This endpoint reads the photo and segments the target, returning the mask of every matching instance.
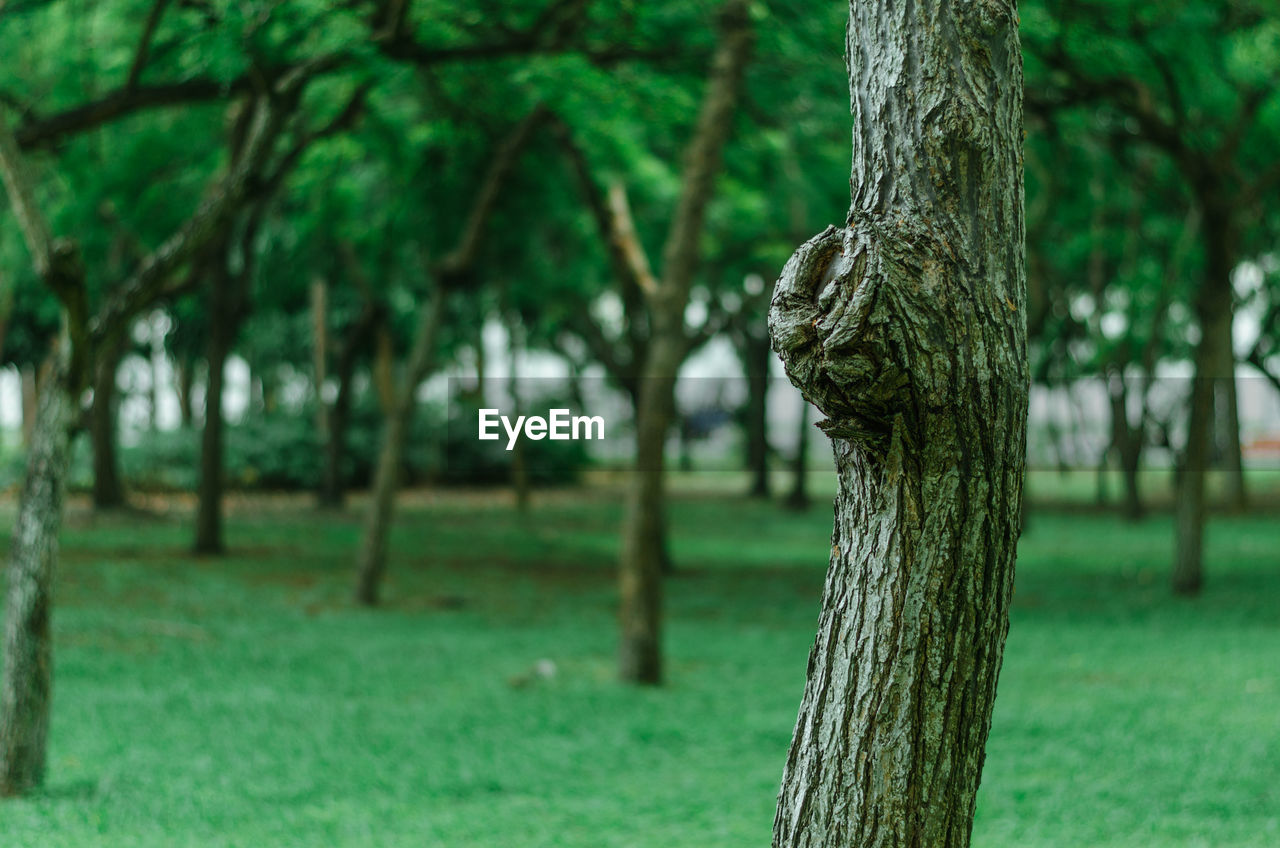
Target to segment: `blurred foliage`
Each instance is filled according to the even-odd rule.
[[[328,292],[329,369],[366,308],[378,309],[395,359],[408,353],[417,306],[432,294],[432,267],[457,244],[486,164],[511,127],[539,103],[567,123],[598,185],[625,184],[641,241],[656,264],[678,186],[683,145],[689,137],[714,38],[712,0],[601,3],[570,0],[419,0],[393,38],[376,2],[166,3],[141,71],[130,81],[151,3],[146,0],[10,2],[0,18],[0,105],[19,134],[77,106],[142,90],[210,83],[211,91],[108,117],[29,149],[42,203],[56,230],[81,241],[94,300],[189,216],[223,162],[236,105],[258,78],[325,56],[336,60],[302,98],[298,127],[319,127],[362,85],[370,89],[360,122],[309,147],[270,204],[256,241],[250,310],[233,346],[269,391],[282,384],[306,385],[312,374],[311,285],[322,280]],[[1103,370],[1183,360],[1197,336],[1191,307],[1204,267],[1202,191],[1183,160],[1222,151],[1212,175],[1240,199],[1234,245],[1240,262],[1274,253],[1280,222],[1280,172],[1280,13],[1270,1],[1180,0],[1165,4],[1035,0],[1020,5],[1028,111],[1026,154],[1029,317],[1034,380],[1054,385]],[[777,0],[753,5],[758,42],[706,229],[693,309],[737,326],[763,323],[766,300],[746,290],[750,274],[770,281],[798,243],[846,214],[850,114],[843,60],[846,8]],[[503,312],[519,317],[530,350],[584,350],[576,325],[587,314],[608,330],[619,289],[562,147],[546,131],[535,134],[495,207],[474,272],[451,300],[437,361],[470,361],[484,323]],[[56,304],[35,278],[7,204],[0,212],[0,283],[13,287],[1,361],[19,365],[41,362],[58,321]],[[190,367],[202,359],[208,328],[207,292],[183,291],[166,303],[168,355]],[[254,436],[279,445],[283,458],[261,476],[298,482],[313,477],[316,437],[305,417]],[[1258,311],[1280,301],[1273,273],[1239,301]],[[374,443],[365,409],[354,414],[350,452],[363,457]],[[361,379],[373,369],[375,345],[366,339],[352,354]],[[352,460],[352,480],[364,479],[365,459]],[[1171,139],[1151,127],[1174,126]]]

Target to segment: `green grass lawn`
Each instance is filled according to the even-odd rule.
[[[353,846],[729,848],[768,845],[776,789],[799,700],[829,544],[831,510],[821,504],[800,517],[740,499],[682,494],[672,509],[674,551],[683,574],[669,581],[669,685],[659,690],[628,689],[614,681],[615,557],[620,504],[611,489],[544,496],[528,517],[518,518],[500,497],[442,494],[413,498],[394,534],[385,609],[360,612],[346,602],[360,515],[320,516],[296,502],[261,500],[239,504],[229,523],[230,556],[193,560],[186,517],[96,519],[72,509],[58,584],[56,698],[48,787],[34,798],[0,804],[0,846]],[[1022,543],[1012,625],[975,828],[975,846],[1280,846],[1280,520],[1264,515],[1216,519],[1208,538],[1208,586],[1200,600],[1174,600],[1166,589],[1172,530],[1166,517],[1133,526],[1104,515],[1033,513]],[[543,659],[555,662],[556,675],[516,686]]]

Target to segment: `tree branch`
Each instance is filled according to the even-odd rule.
[[[2,112],[0,112],[0,174],[10,199],[10,203],[32,258],[36,273],[43,279],[48,275],[53,263],[53,239],[50,227],[35,199],[34,179]]]
[[[646,297],[656,296],[659,288],[659,284],[653,273],[646,253],[640,240],[632,218],[625,188],[621,182],[615,182],[610,187],[608,194],[608,207],[610,218],[610,230],[613,242],[622,256],[629,270],[629,277]]]
[[[625,288],[629,286],[639,290],[641,286],[634,269],[622,247],[621,241],[615,227],[615,219],[610,211],[608,194],[596,183],[585,153],[577,143],[570,126],[558,115],[550,115],[550,131],[567,160],[582,197],[595,224],[600,240],[604,243],[614,275]]]
[[[467,275],[478,256],[488,221],[517,159],[538,125],[548,117],[548,111],[540,105],[529,112],[497,147],[490,160],[455,247],[432,267],[438,283],[447,288],[458,283]]]
[[[706,208],[723,153],[723,148],[732,128],[735,103],[753,43],[753,33],[749,21],[749,11],[745,2],[729,2],[721,11],[721,35],[694,134],[685,152],[680,195],[663,250],[662,295],[683,303],[700,259],[699,248]]]
[[[135,55],[125,82],[124,90],[128,91],[135,88],[147,63],[156,29],[170,0],[155,0],[143,28]]]

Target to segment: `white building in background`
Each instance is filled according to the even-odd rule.
[[[1105,385],[1100,379],[1089,379],[1064,388],[1032,387],[1029,419],[1029,464],[1033,467],[1094,467],[1108,442],[1110,415]],[[705,416],[709,411],[730,412],[746,402],[747,386],[737,355],[727,339],[715,338],[692,355],[682,367],[676,393],[678,407],[683,414],[699,414],[721,424],[692,447],[700,467],[740,468],[741,434],[727,415]],[[173,365],[155,344],[151,360],[135,355],[124,359],[118,379],[121,387],[121,441],[134,444],[151,428],[151,397],[157,398],[156,423],[163,430],[176,429],[181,421]],[[1247,464],[1280,467],[1280,392],[1249,365],[1237,367],[1240,422]],[[610,384],[603,368],[593,364],[577,376],[587,411],[621,419],[621,427],[610,423],[610,438],[591,447],[602,460],[625,461],[631,446],[630,402]],[[772,360],[768,406],[771,447],[785,456],[795,449],[803,400],[786,378],[778,361]],[[490,403],[509,406],[511,361],[506,330],[492,319],[482,330],[486,364],[484,399]],[[534,397],[562,389],[570,379],[569,363],[557,354],[535,351],[519,355],[516,365],[524,395]],[[255,396],[249,365],[236,355],[227,362],[222,412],[232,422],[243,416]],[[456,364],[424,383],[417,393],[422,402],[446,403],[453,388],[475,386],[475,357],[468,350]],[[21,380],[15,368],[0,370],[0,429],[7,445],[16,443],[22,420]],[[1161,366],[1151,397],[1160,415],[1177,409],[1188,391],[1189,364],[1175,363]],[[286,406],[303,406],[312,392],[308,374],[296,372],[283,380],[279,397]],[[1259,330],[1257,316],[1246,308],[1237,315],[1234,330],[1238,355],[1247,352]],[[140,324],[135,334],[140,342],[162,337],[168,319],[159,311]],[[829,461],[825,435],[810,427],[812,462],[825,466]],[[597,309],[601,321],[620,320],[620,305],[603,298]],[[1172,454],[1156,446],[1146,452],[1145,461],[1154,467],[1170,463]],[[1175,445],[1182,439],[1185,414],[1173,414],[1171,431]],[[196,410],[204,403],[200,382],[193,389]],[[1250,282],[1248,265],[1242,267],[1236,278]],[[821,415],[810,409],[809,421],[817,421]],[[157,392],[151,393],[151,380],[157,380]]]

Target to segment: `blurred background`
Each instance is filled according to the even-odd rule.
[[[701,124],[730,32],[718,2],[174,0],[0,0],[0,95],[8,200],[0,211],[0,527],[5,542],[41,464],[41,397],[68,396],[67,502],[34,513],[63,540],[53,573],[55,681],[45,777],[0,804],[3,845],[731,846],[767,840],[829,554],[833,476],[828,440],[768,346],[767,312],[774,279],[799,243],[846,216],[851,116],[843,55],[847,7],[776,0],[744,4],[754,40],[725,122]],[[1273,2],[1035,2],[1020,4],[1025,73],[1027,304],[1032,379],[1026,508],[1009,642],[979,801],[973,844],[1024,846],[1269,846],[1280,844],[1280,13]],[[626,686],[616,670],[619,540],[628,493],[638,485],[634,446],[651,350],[662,347],[681,363],[666,431],[662,540],[666,673],[663,687]],[[512,416],[564,408],[605,419],[604,440],[479,441],[477,410],[492,407]],[[1171,587],[1178,487],[1202,478],[1208,493],[1202,575]],[[697,266],[678,269],[679,244],[693,245]],[[694,199],[706,206],[694,223],[676,211]],[[79,258],[69,272],[55,260],[70,242]]]

